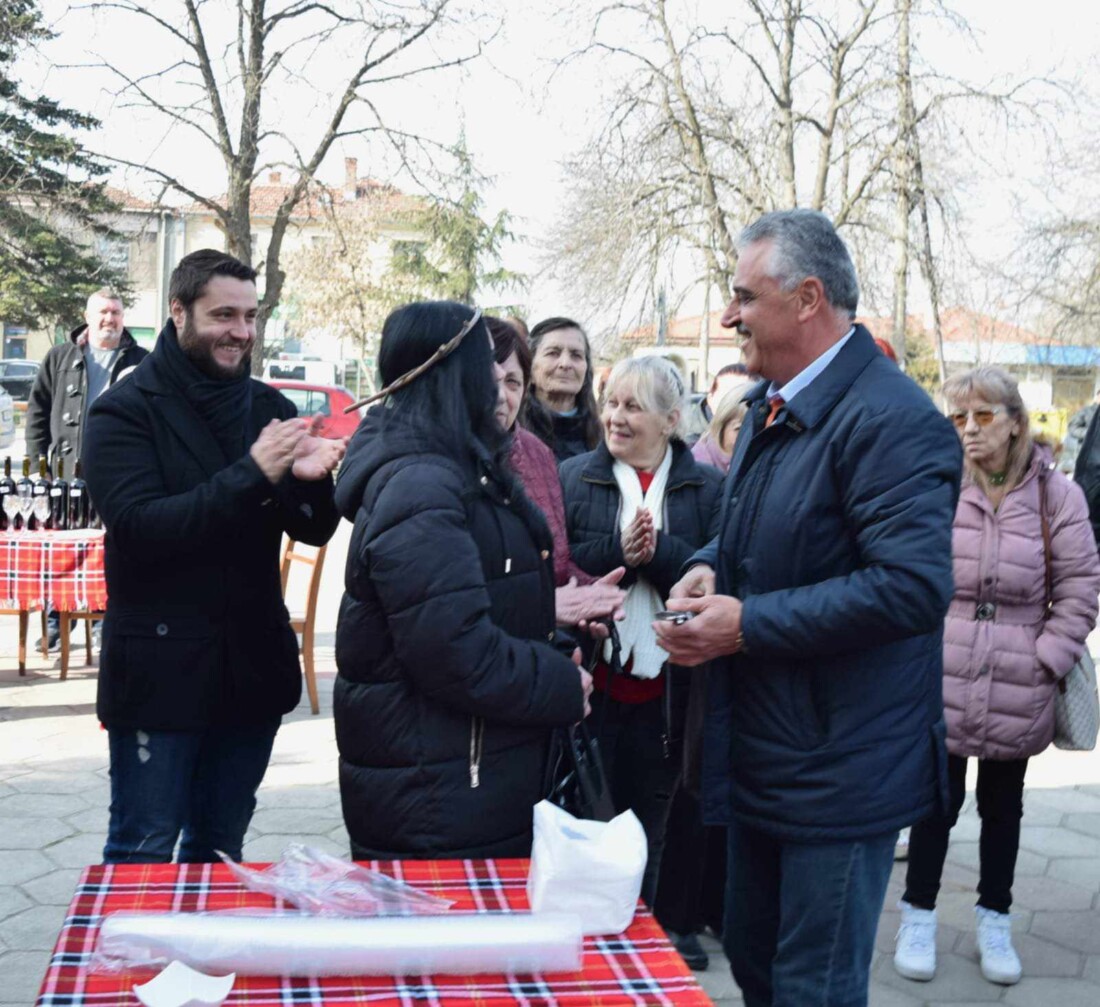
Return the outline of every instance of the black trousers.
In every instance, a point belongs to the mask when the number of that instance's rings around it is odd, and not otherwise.
[[[667,825],[654,911],[662,926],[679,934],[694,934],[707,925],[717,934],[721,934],[723,925],[726,881],[727,831],[725,826],[707,826],[703,824],[701,802],[680,783],[673,798]]]
[[[601,758],[610,787],[616,814],[632,809],[642,824],[647,839],[648,857],[641,893],[643,900],[652,908],[656,891],[669,808],[679,775],[681,760],[679,751],[665,752],[662,740],[664,729],[663,697],[639,704],[627,704],[608,699],[604,693],[597,691],[592,696],[592,713],[588,722],[592,730],[597,731]]]
[[[1028,759],[999,761],[979,760],[976,792],[978,812],[981,820],[980,855],[979,905],[1000,913],[1008,913],[1012,900],[1011,892],[1019,844],[1023,804],[1023,788]],[[917,908],[934,909],[949,842],[950,831],[956,822],[965,797],[966,758],[948,755],[950,802],[947,816],[937,816],[925,820],[912,827],[904,900]]]

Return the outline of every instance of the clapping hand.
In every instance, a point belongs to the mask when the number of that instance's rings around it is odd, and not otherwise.
[[[624,561],[628,567],[635,568],[649,563],[653,558],[656,548],[656,534],[651,513],[643,508],[639,508],[632,522],[622,533],[621,543]]]
[[[277,484],[297,460],[300,443],[309,435],[309,428],[305,420],[295,418],[284,421],[272,420],[261,431],[259,436],[249,450],[251,457],[270,483]]]
[[[292,473],[295,478],[304,481],[316,481],[324,478],[334,470],[344,456],[348,441],[347,437],[336,439],[320,437],[316,434],[320,424],[320,417],[315,417],[304,436],[299,440],[295,449]]]

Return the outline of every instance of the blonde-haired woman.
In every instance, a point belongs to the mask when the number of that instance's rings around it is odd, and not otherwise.
[[[574,561],[589,574],[600,577],[623,565],[628,570],[619,585],[627,590],[625,620],[618,624],[624,675],[612,675],[604,662],[596,666],[593,726],[600,727],[601,751],[617,810],[634,809],[646,831],[650,851],[642,895],[652,906],[670,797],[679,773],[680,759],[674,743],[681,732],[690,676],[673,680],[666,667],[667,654],[658,646],[652,624],[686,560],[716,534],[721,475],[711,467],[698,465],[681,437],[686,398],[683,380],[675,366],[663,358],[653,356],[623,360],[614,367],[605,387],[602,415],[605,439],[595,450],[563,462],[561,469],[568,535]]]
[[[1028,760],[1050,745],[1054,729],[1053,701],[1057,685],[1079,658],[1096,619],[1100,569],[1084,496],[1078,486],[1051,467],[1050,451],[1030,438],[1028,415],[1015,380],[999,367],[983,366],[947,380],[942,391],[964,449],[964,480],[953,528],[954,595],[944,626],[944,684],[950,799],[948,813],[912,827],[906,887],[894,961],[897,972],[911,979],[931,980],[935,969],[935,903],[951,831],[964,799],[967,758],[978,759],[977,802],[981,825],[977,928],[982,974],[993,983],[1014,984],[1021,976],[1021,964],[1011,942],[1009,910],[1020,832],[1024,778]]]
[[[729,388],[717,405],[707,429],[692,448],[692,453],[697,462],[718,468],[724,475],[728,471],[733,448],[747,411],[747,405],[743,400],[753,386],[753,381],[743,381]]]

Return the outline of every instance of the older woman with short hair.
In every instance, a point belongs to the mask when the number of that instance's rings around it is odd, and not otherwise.
[[[910,979],[931,980],[935,970],[936,901],[950,834],[964,800],[967,758],[977,758],[977,802],[981,825],[977,940],[983,975],[991,982],[1010,985],[1020,979],[1022,968],[1011,941],[1009,910],[1020,835],[1024,779],[1028,760],[1050,746],[1054,731],[1053,701],[1058,684],[1081,656],[1096,619],[1100,566],[1081,488],[1051,467],[1050,450],[1030,438],[1028,414],[1015,379],[998,367],[982,366],[947,380],[942,391],[964,449],[964,479],[953,528],[954,592],[944,629],[944,685],[950,802],[946,815],[921,822],[912,828],[906,888],[894,960],[896,971]]]
[[[625,565],[626,616],[619,628],[623,674],[613,674],[607,663],[612,654],[605,648],[604,661],[596,666],[595,727],[600,730],[600,747],[617,811],[633,808],[645,828],[650,852],[641,894],[651,906],[655,892],[670,797],[679,774],[680,761],[674,745],[682,731],[690,674],[670,675],[666,653],[658,645],[652,624],[687,558],[716,534],[722,476],[711,467],[698,465],[681,437],[685,406],[685,384],[675,366],[658,356],[623,360],[613,369],[605,389],[602,417],[606,440],[592,452],[567,460],[561,467],[570,548],[577,564],[596,577]]]

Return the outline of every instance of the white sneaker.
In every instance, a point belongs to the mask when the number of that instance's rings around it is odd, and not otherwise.
[[[895,941],[896,946],[893,961],[895,969],[901,976],[912,980],[929,981],[934,977],[936,966],[936,950],[935,943],[937,923],[935,910],[922,910],[903,901],[898,904],[902,913],[900,926]]]
[[[911,828],[907,827],[900,830],[898,838],[895,845],[894,856],[894,861],[907,861],[909,854],[910,834]]]
[[[1017,984],[1022,975],[1021,962],[1012,944],[1010,915],[997,912],[978,905],[975,909],[977,920],[977,938],[982,974],[990,982],[1005,985]]]

